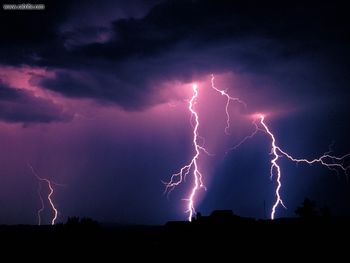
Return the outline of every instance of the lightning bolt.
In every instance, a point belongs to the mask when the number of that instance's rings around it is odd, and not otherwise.
[[[37,212],[38,220],[38,224],[40,227],[41,223],[41,214],[45,208],[44,203],[44,201],[41,194],[42,186],[41,182],[39,182],[38,187],[38,195],[40,199],[41,206],[39,210]]]
[[[271,155],[273,155],[270,168],[270,179],[276,178],[276,185],[275,194],[276,198],[271,209],[271,219],[274,220],[277,209],[280,205],[286,208],[281,197],[282,179],[281,168],[278,162],[281,157],[285,157],[289,160],[297,164],[304,163],[311,165],[317,163],[322,165],[333,171],[342,170],[347,176],[350,165],[346,166],[344,164],[347,157],[350,157],[350,153],[344,155],[339,157],[330,154],[332,151],[328,151],[318,158],[312,159],[296,158],[280,148],[277,144],[275,136],[268,126],[265,121],[265,116],[262,114],[257,114],[258,118],[255,118],[252,123],[254,127],[253,133],[245,137],[236,145],[228,150],[226,154],[230,151],[236,149],[248,140],[252,138],[260,131],[268,135],[271,141]],[[203,183],[203,176],[198,167],[198,163],[197,162],[201,151],[211,156],[204,147],[205,139],[198,134],[199,122],[199,118],[194,106],[197,102],[198,94],[198,86],[193,83],[193,94],[191,99],[190,99],[188,108],[191,114],[191,124],[193,128],[193,138],[194,154],[190,162],[181,168],[179,172],[172,174],[169,182],[165,183],[166,187],[165,192],[169,195],[172,190],[183,182],[191,171],[194,179],[194,184],[190,193],[189,197],[185,199],[188,203],[186,212],[189,213],[188,220],[191,221],[194,214],[196,213],[195,208],[195,198],[197,193],[200,188],[206,189]],[[230,121],[229,107],[231,101],[237,102],[247,107],[246,103],[238,98],[232,97],[227,93],[227,90],[216,89],[214,73],[211,76],[211,88],[226,98],[225,110],[226,116],[226,121],[225,134],[229,135]],[[197,140],[201,139],[201,143]]]
[[[246,108],[247,107],[246,103],[238,98],[234,97],[231,97],[226,91],[228,90],[221,90],[215,87],[215,78],[214,74],[211,74],[211,87],[216,91],[226,98],[225,112],[226,114],[226,126],[224,130],[226,135],[229,135],[230,121],[229,106],[231,101],[233,101],[237,102],[241,104]]]
[[[264,120],[265,118],[263,115],[259,114],[260,122],[263,128],[263,131],[269,135],[271,139],[271,153],[275,156],[271,161],[271,167],[270,174],[272,179],[274,174],[273,170],[277,171],[276,177],[277,185],[275,193],[276,199],[271,212],[271,219],[274,219],[275,217],[276,210],[279,204],[285,207],[281,198],[280,191],[282,186],[281,177],[281,171],[279,166],[277,162],[280,157],[284,156],[291,161],[297,163],[305,163],[311,165],[316,163],[320,164],[324,166],[330,170],[338,172],[337,168],[341,170],[347,175],[347,173],[350,168],[350,165],[346,166],[344,164],[346,158],[350,157],[350,153],[344,155],[340,157],[330,155],[330,152],[327,152],[318,158],[313,159],[309,160],[304,158],[296,158],[286,152],[276,145],[276,141],[275,137],[268,127]],[[260,128],[257,129],[261,130]]]
[[[199,122],[199,118],[194,106],[196,104],[198,96],[198,88],[197,84],[193,84],[192,88],[193,92],[192,98],[190,99],[188,108],[191,114],[191,119],[194,118],[194,126],[191,121],[193,128],[193,137],[194,155],[191,160],[190,163],[182,167],[179,172],[172,175],[169,182],[164,184],[167,186],[165,192],[169,193],[177,186],[182,183],[185,178],[191,171],[194,179],[194,184],[191,191],[189,197],[184,201],[188,201],[187,205],[188,221],[192,222],[191,221],[193,216],[196,212],[195,207],[195,199],[197,192],[200,188],[206,189],[203,183],[203,176],[198,167],[198,159],[200,155],[200,150],[208,154],[205,148],[197,141],[202,137],[198,134]]]
[[[279,149],[276,145],[276,140],[273,134],[269,129],[267,125],[265,124],[263,115],[260,115],[260,122],[261,124],[264,128],[267,134],[270,136],[271,140],[271,152],[274,156],[275,157],[271,160],[270,177],[272,180],[275,171],[277,172],[276,176],[277,186],[275,191],[276,199],[274,204],[273,205],[271,213],[271,219],[275,218],[276,209],[279,204],[280,204],[285,208],[286,208],[281,198],[280,192],[281,186],[282,188],[281,177],[281,171],[280,167],[277,162],[280,156],[277,153]]]
[[[41,207],[38,211],[37,213],[38,217],[38,225],[41,225],[41,213],[44,209],[44,202],[41,193],[41,183],[44,182],[47,184],[49,191],[47,198],[48,201],[54,213],[54,215],[51,221],[51,225],[54,225],[57,218],[58,212],[52,200],[52,196],[54,192],[54,190],[52,186],[53,183],[49,180],[45,178],[40,177],[36,172],[33,167],[29,164],[28,165],[33,175],[38,179],[39,183],[38,193],[41,203]]]
[[[275,171],[278,173],[276,175],[277,187],[275,192],[276,196],[276,200],[272,208],[271,218],[274,219],[275,212],[278,205],[280,204],[285,207],[281,198],[280,194],[280,190],[282,186],[281,179],[281,170],[277,162],[280,157],[277,152],[279,148],[276,145],[276,141],[273,134],[270,131],[264,122],[264,116],[260,114],[260,122],[264,129],[267,134],[271,137],[272,143],[271,153],[275,156],[271,161],[270,176],[272,179]],[[239,99],[240,98],[232,97],[225,90],[221,90],[215,87],[215,82],[214,84],[215,78],[213,73],[211,76],[211,87],[216,91],[220,93],[221,95],[226,97],[226,103],[225,107],[226,117],[226,121],[225,134],[229,135],[230,122],[229,107],[230,102],[233,101],[237,102],[247,107],[246,103]],[[226,155],[230,151],[236,149],[248,140],[254,137],[260,129],[259,128],[255,120],[254,119],[253,124],[255,128],[251,134],[243,138],[238,144],[226,151]]]

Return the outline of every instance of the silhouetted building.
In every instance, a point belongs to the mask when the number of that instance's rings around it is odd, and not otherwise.
[[[194,221],[197,224],[205,223],[222,224],[226,224],[238,222],[252,222],[256,220],[253,218],[249,218],[241,217],[237,215],[234,214],[232,210],[215,210],[208,216],[202,216],[201,213],[197,213],[197,215]]]
[[[232,210],[215,210],[208,216],[204,216],[198,211],[195,218],[194,216],[192,222],[184,221],[170,221],[166,223],[166,226],[172,228],[181,228],[195,226],[209,226],[207,227],[216,226],[225,226],[230,225],[250,223],[255,222],[254,218],[241,217],[235,214],[234,214]]]

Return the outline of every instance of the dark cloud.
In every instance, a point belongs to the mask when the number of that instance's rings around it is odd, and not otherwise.
[[[48,49],[51,50],[59,49],[62,43],[57,34],[57,29],[60,23],[62,22],[67,11],[68,2],[63,1],[59,3],[51,1],[49,4],[42,1],[32,1],[31,4],[40,3],[45,3],[45,11],[6,11],[1,8],[0,15],[0,36],[1,40],[0,45],[0,62],[3,64],[10,64],[14,65],[21,64],[33,64],[41,53]],[[18,3],[22,4],[24,1],[10,1],[10,4]]]
[[[102,43],[107,41],[110,37],[112,33],[108,28],[104,27],[83,27],[78,30],[72,31],[67,31],[63,33],[65,40],[66,38],[65,44],[64,44],[67,49],[73,49],[78,47],[81,46],[92,43]]]
[[[71,0],[65,0],[57,2],[51,1],[33,0],[30,4],[45,4],[45,11],[6,11],[0,8],[0,63],[13,65],[26,64],[32,65],[41,61],[42,64],[62,63],[61,57],[67,57],[66,50],[67,45],[74,44],[95,42],[91,39],[98,37],[96,42],[100,42],[101,32],[106,34],[107,26],[114,19],[137,16],[147,12],[147,7],[151,6],[158,2],[157,0],[141,1],[143,0],[134,0],[127,4],[123,1],[102,0],[97,3],[93,1]],[[12,1],[8,4],[23,4],[23,1]],[[109,15],[105,15],[108,10]],[[88,30],[93,33],[87,33]]]
[[[273,1],[220,1],[203,0],[201,1],[165,1],[155,6],[143,17],[118,19],[106,26],[105,21],[102,27],[96,24],[76,27],[70,26],[68,31],[63,32],[57,29],[64,23],[60,17],[65,11],[60,12],[53,18],[43,18],[49,21],[42,29],[41,33],[36,32],[33,37],[28,37],[33,43],[34,54],[29,58],[15,56],[20,62],[58,69],[56,78],[42,79],[41,86],[71,97],[93,98],[102,101],[114,102],[127,109],[141,109],[160,102],[150,95],[158,84],[165,80],[178,79],[188,81],[196,74],[207,74],[224,71],[245,72],[256,74],[272,75],[276,81],[281,81],[288,91],[294,83],[284,83],[289,76],[292,64],[298,61],[317,65],[321,71],[319,75],[328,70],[328,74],[340,80],[339,91],[343,92],[348,79],[345,68],[349,68],[348,36],[349,20],[343,5],[337,0],[330,5],[311,1],[301,4],[294,1],[277,2]],[[292,68],[299,79],[305,69]],[[314,81],[315,75],[310,74],[304,85],[308,85]],[[74,10],[78,5],[72,4],[69,10]],[[134,1],[135,6],[141,5],[139,1]],[[298,88],[304,86],[299,83]]]
[[[56,72],[55,77],[48,78],[44,77],[35,77],[40,85],[46,88],[63,94],[68,97],[77,98],[92,98],[105,103],[116,103],[128,110],[140,110],[148,106],[153,104],[151,93],[146,95],[144,90],[135,88],[136,86],[124,79],[119,78],[111,74],[107,74],[103,72],[79,71],[74,71],[60,70]]]
[[[71,115],[63,111],[63,108],[49,100],[38,97],[35,96],[32,92],[20,89],[13,88],[6,85],[0,81],[0,120],[11,123],[23,123],[27,124],[34,123],[45,123],[56,122],[69,121],[72,117]]]

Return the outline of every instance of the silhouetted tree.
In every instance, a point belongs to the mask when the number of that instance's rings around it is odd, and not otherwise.
[[[90,228],[94,228],[98,226],[98,222],[90,218],[87,218],[85,217],[81,219],[80,222],[81,226]]]
[[[71,226],[74,227],[78,225],[80,221],[79,217],[68,217],[67,221],[65,225],[67,226]]]
[[[314,218],[318,216],[318,213],[316,209],[316,205],[315,201],[311,201],[310,199],[306,198],[305,198],[302,204],[302,206],[298,207],[295,211],[295,213],[299,216],[303,218]]]

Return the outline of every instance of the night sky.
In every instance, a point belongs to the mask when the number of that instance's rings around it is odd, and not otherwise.
[[[237,215],[267,218],[274,200],[275,181],[270,179],[270,139],[261,132],[234,151],[225,153],[253,131],[250,115],[259,112],[264,113],[269,126],[276,136],[278,145],[296,157],[317,158],[331,148],[334,155],[340,156],[350,152],[349,132],[350,128],[350,27],[348,9],[339,1],[330,1],[326,5],[312,0],[302,4],[292,1],[235,1],[212,0],[173,1],[149,0],[101,1],[61,1],[45,3],[47,9],[40,11],[0,11],[0,224],[36,224],[40,202],[37,192],[38,182],[26,164],[31,164],[40,176],[57,182],[53,199],[59,211],[58,222],[64,222],[70,216],[87,216],[102,222],[160,224],[170,220],[186,220],[186,199],[192,186],[191,176],[168,196],[164,195],[164,183],[193,157],[192,129],[188,104],[192,94],[192,83],[198,83],[199,96],[195,106],[200,120],[199,133],[205,140],[206,149],[215,156],[200,155],[199,163],[208,191],[200,191],[196,201],[196,209],[206,215],[215,209],[232,209]],[[307,196],[321,206],[328,205],[334,215],[350,215],[350,184],[346,175],[329,170],[319,165],[294,164],[281,157],[282,181],[281,194],[287,209],[279,208],[276,217],[294,216],[295,209]],[[246,102],[247,108],[235,103],[229,105],[231,125],[228,136],[224,132],[226,124],[225,99],[211,88],[211,74],[215,74],[216,87]],[[43,223],[49,223],[52,213],[48,207],[43,213]]]

